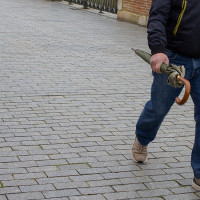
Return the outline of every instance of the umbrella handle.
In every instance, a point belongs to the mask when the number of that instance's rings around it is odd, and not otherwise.
[[[190,93],[191,89],[190,82],[186,79],[178,75],[177,78],[178,80],[182,82],[185,86],[185,93],[181,101],[179,97],[178,98],[177,96],[175,100],[177,104],[182,105],[188,100]]]

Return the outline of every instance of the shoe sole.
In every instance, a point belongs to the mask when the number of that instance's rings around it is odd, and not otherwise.
[[[197,190],[200,191],[200,186],[193,181],[192,183],[192,187]]]
[[[132,157],[133,161],[137,163],[146,163],[148,159],[148,157],[144,160],[146,161],[139,161],[135,160],[133,156]]]

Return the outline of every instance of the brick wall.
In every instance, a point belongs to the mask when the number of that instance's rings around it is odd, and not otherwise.
[[[126,11],[135,13],[141,15],[148,16],[151,3],[151,0],[123,0],[123,10]]]
[[[118,11],[118,19],[124,21],[126,21],[138,24],[144,26],[146,26],[148,20],[148,16],[152,0],[118,0],[118,7],[120,8]]]

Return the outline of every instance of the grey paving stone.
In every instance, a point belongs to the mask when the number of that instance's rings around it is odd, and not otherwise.
[[[51,198],[51,200],[69,200],[69,197],[64,197],[62,198]]]
[[[114,160],[115,161],[122,160],[126,160],[126,158],[124,156],[120,155],[115,156],[109,155],[111,156],[103,156],[97,157],[97,160],[101,162],[104,161],[110,161]]]
[[[12,161],[13,159],[13,163],[15,161],[19,161],[19,159],[14,156],[18,156],[23,155],[21,156],[25,155],[29,155],[28,151],[8,151],[10,152],[6,151],[2,151],[1,153],[2,157],[1,158],[1,162],[6,162],[7,159],[9,163],[9,159]],[[7,156],[8,158],[6,158]]]
[[[176,182],[180,184],[182,186],[191,186],[192,180],[190,179],[183,179],[179,180],[176,180]]]
[[[27,179],[25,180],[16,180],[6,181],[2,181],[3,186],[5,187],[9,186],[7,187],[11,186],[15,186],[30,185],[36,185],[37,183],[35,180],[31,179]]]
[[[40,192],[44,191],[48,191],[55,190],[55,189],[52,184],[47,184],[43,185],[37,185],[25,186],[21,186],[19,187],[22,192],[37,192],[42,191]]]
[[[186,167],[190,168],[190,165],[191,167],[189,160],[188,162],[184,162],[172,163],[168,163],[168,165],[172,168],[178,168],[181,167],[179,168],[183,167],[182,168]]]
[[[92,181],[88,181],[87,184],[92,187],[102,186],[106,185],[106,186],[121,185],[121,183],[119,179],[112,179],[108,180],[102,180]]]
[[[13,168],[15,169],[0,169],[0,174],[4,175],[5,174],[16,174],[27,173],[27,170],[24,168],[15,168],[17,169]]]
[[[90,168],[88,169],[79,169],[76,171],[80,172],[78,173],[82,175],[87,174],[103,174],[111,172],[106,168],[91,168],[93,169]]]
[[[193,171],[188,172],[190,173],[187,172],[179,174],[184,178],[187,179],[191,179],[191,181],[194,177]]]
[[[115,161],[106,161],[104,162],[100,162],[90,163],[90,166],[93,167],[106,167],[115,166],[119,166],[120,165],[119,162]]]
[[[43,146],[44,145],[50,144],[50,142],[46,140],[40,140],[42,141],[38,140],[40,141],[22,141],[21,144],[25,146],[31,146],[35,145],[33,146],[41,145],[42,148]],[[18,146],[20,145],[16,145],[14,146]]]
[[[64,159],[75,158],[79,158],[80,156],[76,153],[72,153],[68,152],[68,153],[57,154],[53,155],[49,155],[50,158],[56,160]],[[66,162],[68,163],[67,160]]]
[[[21,192],[19,188],[17,187],[6,187],[4,188],[0,188],[0,194],[6,194],[13,193],[17,193]]]
[[[32,173],[41,172],[54,171],[58,171],[58,168],[56,166],[43,166],[41,167],[33,167],[29,168],[31,167],[27,168],[26,168],[28,172]],[[48,161],[47,164],[48,165]]]
[[[95,157],[108,155],[108,152],[104,151],[101,151],[97,152],[83,152],[77,153],[82,157],[86,157],[90,156]]]
[[[64,183],[70,182],[70,179],[67,177],[53,177],[51,178],[38,178],[35,180],[39,183],[37,184],[44,184],[53,183],[53,184],[57,183],[61,183],[61,185]]]
[[[77,163],[90,163],[88,162],[92,163],[95,162],[93,163],[97,162],[96,158],[92,157],[84,157],[80,158],[72,158],[66,159],[68,162],[72,164]]]
[[[191,184],[190,186],[180,187],[182,188],[176,187],[170,189],[174,194],[178,194],[181,193],[179,194],[184,193],[190,193],[195,192],[195,189],[191,187]]]
[[[170,188],[179,187],[180,185],[175,181],[160,181],[158,182],[153,182],[145,183],[145,184],[149,189],[153,189],[166,188]]]
[[[6,147],[15,146],[19,146],[20,144],[20,142],[1,142],[0,145],[0,147]]]
[[[81,147],[77,147],[79,148],[69,148],[61,149],[63,148],[59,149],[61,148],[56,149],[59,153],[63,154],[74,153],[88,152],[85,148]]]
[[[75,188],[79,188],[83,187],[84,188],[89,187],[88,183],[84,182],[78,182],[64,181],[66,182],[60,181],[58,179],[58,181],[54,183],[54,185],[56,188],[57,189],[68,189],[72,188],[71,189]]]
[[[167,175],[163,175],[155,176],[150,176],[150,178],[151,178],[155,181],[166,181],[170,180],[168,181],[183,179],[181,178],[183,177],[178,174],[171,174]]]
[[[33,167],[38,166],[35,161],[27,161],[23,162],[19,161],[20,162],[14,162],[4,163],[0,163],[0,168],[20,168]]]
[[[183,151],[189,151],[190,153],[191,149],[186,146],[178,146],[176,147],[162,147],[164,150],[170,152],[170,151],[173,152],[180,152],[181,153]]]
[[[67,170],[82,169],[87,169],[92,167],[90,166],[91,164],[90,162],[90,165],[86,163],[87,164],[78,164],[74,163],[76,164],[71,164],[56,166],[62,171]]]
[[[192,171],[190,167],[186,167],[182,168],[178,167],[180,168],[176,168],[164,169],[162,170],[164,171],[168,174],[175,174],[186,173],[190,173]]]
[[[134,177],[133,173],[129,172],[121,172],[117,173],[118,172],[114,173],[108,173],[101,175],[106,179],[111,179],[120,178],[133,177],[134,179],[135,175]]]
[[[152,178],[151,180],[148,176],[144,176],[140,177],[132,177],[134,178],[130,177],[126,178],[121,178],[120,181],[124,184],[139,183],[145,183],[152,182]]]
[[[43,192],[43,194],[45,197],[46,198],[50,198],[61,197],[65,197],[79,195],[80,193],[75,189],[69,189],[67,190],[59,190],[53,191]]]
[[[18,161],[20,160],[16,157],[0,157],[0,162],[2,163],[9,162],[13,162]]]
[[[0,175],[0,179],[1,181],[5,180],[9,180],[7,181],[12,180],[13,180],[13,178],[12,174],[7,174],[5,175]]]
[[[134,198],[134,200],[148,200],[146,199],[151,200],[163,200],[163,198],[161,197],[155,197],[151,198],[147,197],[149,198]]]
[[[165,158],[155,158],[151,159],[150,157],[149,162],[151,164],[156,164],[154,165],[159,164],[157,165],[161,164],[176,163],[177,163],[177,161],[176,157],[172,158],[174,157],[167,158],[169,157]]]
[[[0,199],[3,200],[7,200],[6,196],[4,195],[0,195]]]
[[[178,200],[180,199],[185,200],[195,200],[199,199],[199,196],[198,196],[193,193],[187,193],[183,194],[177,194],[165,196],[162,197],[166,200]]]
[[[159,175],[163,175],[167,174],[163,171],[165,170],[157,169],[155,170],[150,170],[136,171],[132,172],[137,176],[144,176]]]
[[[138,191],[137,193],[141,195],[141,197],[147,197],[145,198],[152,197],[159,197],[165,195],[169,195],[173,193],[169,190],[167,189],[155,189],[153,190],[148,190]]]
[[[133,192],[116,192],[114,193],[104,194],[105,197],[110,200],[121,199],[121,200],[124,199],[133,199],[137,197],[139,197],[139,195],[135,192],[131,191]]]
[[[144,190],[148,188],[143,184],[129,184],[127,185],[121,185],[113,186],[114,190],[118,191],[116,192],[123,191],[131,191],[129,192],[133,191]]]
[[[113,18],[97,13],[91,13],[91,9],[83,10],[82,6],[68,5],[66,1],[58,2],[38,0],[32,0],[8,1],[0,0],[0,39],[0,59],[1,63],[0,94],[0,183],[4,185],[0,189],[0,198],[9,200],[16,199],[49,199],[53,200],[94,199],[136,199],[152,199],[156,200],[165,199],[198,199],[200,194],[192,189],[191,184],[193,174],[190,164],[190,155],[193,144],[195,124],[193,118],[193,105],[191,97],[186,105],[181,107],[174,104],[160,128],[156,139],[148,146],[149,158],[147,163],[143,165],[137,164],[132,161],[131,150],[135,135],[135,126],[141,111],[149,97],[152,78],[151,71],[144,62],[131,51],[131,46],[148,51],[146,28],[127,23],[120,22]]]
[[[36,160],[34,161],[38,160],[36,161],[41,160],[46,160],[51,159],[46,155],[35,155],[29,156],[31,155],[27,156],[19,156],[19,159],[22,161],[31,161]]]
[[[79,190],[81,194],[85,195],[92,194],[102,194],[114,192],[115,191],[111,188],[113,187],[107,186],[103,186],[105,187],[95,187],[85,188],[81,188],[77,189]]]
[[[42,172],[37,172],[39,173],[34,173],[20,174],[14,174],[14,178],[17,179],[30,179],[39,178],[48,177]]]
[[[71,197],[68,199],[73,200],[92,200],[96,199],[101,200],[106,200],[105,196],[104,198],[103,195],[99,194],[97,195],[93,195],[81,196],[77,196]]]
[[[98,146],[86,147],[87,151],[89,151],[93,152],[105,150],[106,151],[110,150],[114,150],[114,149],[111,145],[109,146]]]
[[[180,157],[176,157],[176,159],[180,162],[190,162],[191,158],[191,156],[183,156],[185,157],[182,156]]]
[[[44,199],[44,197],[41,192],[29,192],[27,193],[12,194],[8,194],[8,196],[7,194],[8,200],[20,200],[18,199],[23,200],[35,200]]]
[[[96,142],[80,142],[78,143],[70,143],[70,146],[73,147],[87,147],[90,146],[88,147],[97,145]]]
[[[155,156],[157,158],[170,157],[174,157],[182,155],[180,153],[176,151],[177,152],[164,152],[152,153],[154,157]]]
[[[128,171],[126,172],[130,171],[141,170],[138,166],[132,165],[128,165],[126,166],[122,166],[108,167],[108,169],[112,172],[119,172]]]
[[[139,167],[144,170],[152,170],[165,169],[169,168],[168,164],[160,163],[153,163],[151,164],[150,162],[149,164],[141,165]]]
[[[67,176],[74,176],[78,175],[78,172],[75,170],[69,170],[65,171],[47,171],[46,173],[48,177],[59,177],[64,176],[62,177]]]
[[[31,150],[29,149],[28,153],[32,155],[36,155],[47,154],[48,155],[57,154],[59,153],[55,150],[42,150],[40,146],[38,149],[34,150],[31,148]]]
[[[102,175],[99,174],[95,175],[97,174],[93,175],[85,175],[79,176],[81,175],[77,176],[72,176],[68,177],[73,181],[75,182],[79,182],[86,181],[84,182],[88,181],[101,180],[103,180],[104,179]]]

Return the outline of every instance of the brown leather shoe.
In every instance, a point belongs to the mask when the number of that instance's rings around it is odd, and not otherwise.
[[[136,136],[135,141],[136,142],[134,142],[132,150],[133,160],[138,163],[144,163],[148,160],[147,155],[148,154],[147,151],[147,146],[144,146],[140,144]]]
[[[200,179],[194,178],[192,183],[192,187],[195,189],[200,191]]]

